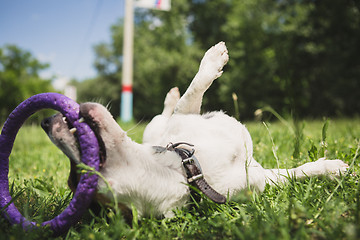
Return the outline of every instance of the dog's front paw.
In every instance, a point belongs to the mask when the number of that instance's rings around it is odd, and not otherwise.
[[[164,108],[162,114],[162,115],[166,117],[170,117],[173,113],[176,105],[180,98],[180,93],[178,88],[176,87],[174,87],[168,92],[164,101]]]
[[[167,94],[164,102],[164,106],[167,107],[174,109],[176,105],[180,98],[180,93],[178,88],[176,87],[172,88]]]
[[[228,51],[224,42],[220,42],[214,46],[211,47],[205,54],[202,60],[200,65],[199,72],[207,76],[209,78],[205,80],[211,81],[210,82],[210,83],[215,79],[221,76],[223,72],[222,71],[223,66],[229,61]]]

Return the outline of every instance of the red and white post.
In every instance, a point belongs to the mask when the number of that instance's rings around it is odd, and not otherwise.
[[[133,45],[134,23],[134,15],[133,0],[125,0],[125,14],[124,25],[123,58],[122,81],[121,107],[121,114],[120,116],[122,121],[127,122],[131,121],[133,117],[133,94],[132,90],[133,68]]]
[[[171,0],[135,0],[135,5],[133,0],[126,0],[125,3],[124,33],[123,50],[123,58],[122,81],[121,108],[121,112],[120,116],[122,121],[127,122],[131,121],[133,118],[133,94],[132,90],[133,70],[133,55],[134,21],[134,7],[147,8],[160,10],[165,11],[170,11],[171,7]]]

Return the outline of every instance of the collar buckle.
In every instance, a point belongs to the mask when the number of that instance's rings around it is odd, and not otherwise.
[[[207,183],[205,179],[199,162],[194,155],[195,152],[194,145],[184,142],[174,143],[170,143],[164,148],[158,146],[154,147],[157,153],[165,151],[173,151],[177,153],[181,157],[183,166],[187,175],[187,179],[188,183],[192,185],[198,189],[213,201],[217,203],[222,204],[226,202],[226,198],[222,195],[216,191]],[[186,145],[191,147],[191,150],[184,148],[178,146],[180,145]],[[199,197],[197,193],[193,192],[195,198],[199,200]]]

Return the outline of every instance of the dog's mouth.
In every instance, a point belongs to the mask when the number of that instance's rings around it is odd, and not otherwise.
[[[67,118],[60,113],[58,113],[48,118],[44,119],[41,123],[42,128],[47,134],[51,140],[58,148],[62,150],[65,155],[71,160],[72,164],[79,164],[81,161],[81,151],[77,135],[77,130],[67,119]],[[85,121],[90,127],[93,131],[98,141],[99,149],[100,167],[104,166],[106,159],[106,149],[105,144],[100,134],[100,130],[96,122],[87,116],[82,116],[79,121]]]
[[[90,115],[85,115],[79,119],[81,120],[79,121],[85,121],[93,131],[97,139],[99,147],[99,153],[100,163],[100,167],[101,167],[105,164],[106,158],[106,149],[105,144],[101,136],[100,132],[100,128],[97,122],[93,121],[93,119],[88,116]],[[70,132],[74,132],[75,135],[76,133],[76,128],[72,127],[70,123],[68,123],[69,130]]]

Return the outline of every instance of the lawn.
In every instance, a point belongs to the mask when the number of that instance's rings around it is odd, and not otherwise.
[[[351,165],[350,171],[339,179],[331,180],[325,177],[314,177],[299,181],[289,178],[289,183],[266,187],[264,193],[258,193],[247,188],[227,204],[217,205],[205,199],[196,207],[188,209],[176,209],[174,219],[134,219],[132,224],[127,224],[120,212],[103,209],[99,216],[93,216],[90,212],[85,215],[79,224],[70,229],[68,233],[58,239],[189,239],[360,239],[360,212],[359,157],[360,119],[340,119],[328,121],[306,121],[300,122],[296,132],[290,120],[287,124],[279,122],[266,123],[250,122],[246,124],[253,138],[255,159],[267,168],[291,168],[326,155],[329,159],[336,158],[341,159]],[[9,176],[12,195],[16,200],[17,207],[26,217],[35,221],[44,221],[58,215],[67,205],[73,196],[67,187],[67,177],[69,169],[69,160],[50,141],[38,126],[29,125],[22,128],[16,140],[13,152],[10,159],[10,171]],[[52,236],[45,228],[24,234],[19,226],[10,226],[4,219],[0,217],[0,239],[37,239]],[[130,136],[140,143],[144,128],[144,124],[124,126]]]

